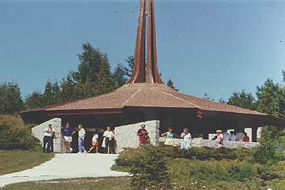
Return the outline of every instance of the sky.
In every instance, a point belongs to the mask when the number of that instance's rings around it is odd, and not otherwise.
[[[170,77],[180,92],[200,97],[206,93],[212,98],[217,100],[221,98],[226,99],[234,92],[244,90],[255,94],[256,86],[262,85],[267,78],[271,78],[276,82],[282,82],[282,72],[285,68],[285,1],[219,1],[155,0],[155,6],[159,70],[165,83]],[[83,0],[79,1],[57,0],[40,0],[36,1],[14,0],[0,0],[0,82],[12,81],[19,84],[24,97],[36,90],[43,90],[44,85],[47,80],[58,81],[65,77],[69,71],[76,70],[79,63],[78,56],[81,52],[82,44],[88,42],[108,55],[113,68],[119,63],[125,64],[125,60],[134,53],[139,0]]]

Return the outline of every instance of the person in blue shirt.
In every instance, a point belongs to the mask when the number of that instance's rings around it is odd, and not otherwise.
[[[72,136],[73,132],[72,128],[71,128],[69,123],[66,123],[65,128],[63,129],[64,145],[66,149],[66,152],[72,152],[71,144],[72,142]]]

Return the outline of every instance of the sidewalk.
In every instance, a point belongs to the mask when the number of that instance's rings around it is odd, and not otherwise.
[[[31,169],[26,170],[10,174],[0,175],[0,188],[9,184],[17,183],[22,182],[37,181],[46,180],[63,179],[74,178],[97,177],[106,177],[113,176],[111,177],[123,176],[127,176],[128,173],[112,171],[110,168],[114,164],[114,160],[116,159],[117,155],[97,154],[56,154],[54,158],[42,164]],[[21,159],[20,157],[15,159]]]

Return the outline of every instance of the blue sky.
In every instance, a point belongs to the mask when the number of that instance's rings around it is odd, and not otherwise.
[[[229,97],[233,91],[245,90],[254,93],[257,85],[261,85],[267,78],[271,78],[278,82],[282,79],[281,72],[285,67],[285,1],[178,1],[156,0],[155,6],[157,29],[159,69],[163,76],[164,81],[170,78],[174,81],[176,86],[181,92],[201,97],[205,93],[218,100]],[[35,1],[18,0],[6,1],[0,0],[0,82],[11,81],[19,83],[22,91],[25,96],[35,90],[42,90],[46,80],[59,80],[67,75],[68,71],[75,70],[79,62],[77,56],[81,51],[82,43],[89,42],[108,54],[113,67],[119,63],[125,63],[125,59],[134,53],[137,20],[138,0],[126,1],[115,0],[101,1],[49,1],[45,0]]]

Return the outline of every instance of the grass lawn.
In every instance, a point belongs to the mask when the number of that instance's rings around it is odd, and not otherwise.
[[[14,150],[8,151],[10,150],[0,150],[0,175],[16,172],[31,168],[49,160],[55,155],[52,154],[47,154],[35,151],[30,151]]]
[[[67,190],[71,189],[76,190],[131,190],[130,185],[130,178],[126,177],[116,177],[112,178],[84,178],[78,179],[58,180],[46,181],[36,182],[32,182],[13,184],[7,186],[2,190],[57,190]]]

